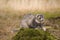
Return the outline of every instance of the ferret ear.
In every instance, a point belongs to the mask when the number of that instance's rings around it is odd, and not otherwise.
[[[35,18],[36,16],[36,18],[39,17],[40,14],[36,14]]]

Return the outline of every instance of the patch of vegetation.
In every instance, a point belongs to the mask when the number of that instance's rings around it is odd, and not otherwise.
[[[56,38],[52,35],[46,31],[45,31],[38,29],[22,29],[11,39],[16,40],[55,40]]]

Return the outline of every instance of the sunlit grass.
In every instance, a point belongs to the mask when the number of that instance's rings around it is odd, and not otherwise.
[[[56,12],[44,12],[36,11],[32,13],[37,14],[43,14],[46,19],[47,19],[53,18],[60,17],[60,11]]]

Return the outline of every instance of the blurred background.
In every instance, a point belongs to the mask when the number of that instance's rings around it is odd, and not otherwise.
[[[34,10],[47,11],[51,11],[56,9],[60,9],[60,0],[0,0],[0,9],[2,10],[3,9],[16,10],[22,11],[23,10],[31,10],[29,11]]]

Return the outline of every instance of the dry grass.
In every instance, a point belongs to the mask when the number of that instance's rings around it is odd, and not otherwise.
[[[21,17],[15,14],[5,13],[1,13],[0,16],[0,30],[2,30],[0,33],[1,36],[0,37],[3,37],[1,38],[0,39],[1,40],[6,40],[10,39],[13,34],[10,32],[16,28],[20,27],[19,26],[20,19],[19,18]],[[5,34],[6,34],[6,35],[5,36]]]
[[[43,13],[45,12],[35,11],[37,10],[33,11],[21,11],[23,12],[19,11],[7,10],[0,10],[0,33],[1,37],[0,35],[0,40],[10,40],[13,35],[14,34],[16,34],[11,32],[12,31],[15,29],[18,29],[20,25],[20,20],[22,17],[24,15],[28,13],[34,13],[35,14],[40,13],[44,14],[45,18],[57,17],[60,16],[59,13],[54,14],[47,12]]]

